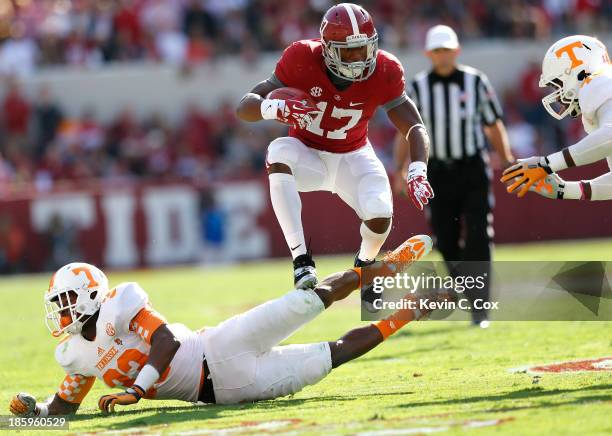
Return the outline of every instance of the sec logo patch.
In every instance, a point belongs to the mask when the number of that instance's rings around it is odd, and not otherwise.
[[[320,97],[322,94],[322,88],[317,86],[315,86],[311,88],[310,92],[312,96],[316,97]]]
[[[105,330],[108,336],[114,336],[116,332],[112,324],[110,322],[106,324]]]

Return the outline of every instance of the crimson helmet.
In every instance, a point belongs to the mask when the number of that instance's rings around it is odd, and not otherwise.
[[[374,73],[376,65],[376,58],[378,46],[378,36],[372,19],[369,13],[362,7],[351,3],[341,3],[330,8],[324,15],[320,29],[325,64],[334,75],[345,80],[356,81],[366,80]],[[365,60],[354,62],[343,62],[341,56],[341,48],[367,47],[367,56]]]

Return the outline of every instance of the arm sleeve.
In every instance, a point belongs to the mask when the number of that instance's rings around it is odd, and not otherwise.
[[[495,92],[486,75],[481,73],[479,76],[477,92],[478,102],[478,108],[486,125],[491,125],[501,118],[503,114],[502,110]]]
[[[278,79],[275,73],[271,73],[273,74],[267,80],[267,81],[276,86],[280,87],[284,87],[286,86],[282,81]]]
[[[131,282],[122,284],[117,287],[118,292],[114,299],[113,303],[115,306],[115,319],[114,326],[118,334],[127,333],[130,329],[130,325],[135,316],[144,308],[149,306],[148,296],[144,290],[135,282]]]
[[[88,393],[93,385],[96,378],[93,376],[88,377],[77,374],[68,374],[60,385],[57,393],[59,397],[68,402],[75,404],[80,404]]]
[[[275,69],[272,75],[273,78],[284,86],[297,86],[299,81],[299,72],[304,69],[303,60],[305,57],[305,52],[308,48],[304,46],[301,42],[297,41],[288,46],[283,52],[280,58],[277,62]]]
[[[151,338],[154,332],[161,326],[167,324],[166,320],[163,316],[148,305],[146,307],[140,310],[130,323],[129,330],[138,334],[147,344],[151,344]]]
[[[419,91],[415,80],[411,81],[408,87],[406,92],[409,99],[412,100],[415,105],[420,112],[421,108],[419,96]]]
[[[603,159],[612,155],[612,99],[601,106],[597,112],[599,123],[599,128],[595,130],[578,142],[567,148],[576,166],[580,166],[592,163]],[[562,150],[548,156],[551,169],[556,172],[567,168],[567,164]]]
[[[589,181],[591,188],[592,192],[591,197],[591,201],[608,200],[612,200],[612,171]]]
[[[407,101],[408,97],[405,89],[406,85],[405,81],[403,68],[399,62],[400,61],[396,61],[390,64],[391,68],[389,70],[387,82],[385,87],[385,91],[382,95],[382,99],[381,104],[386,111],[394,108]]]

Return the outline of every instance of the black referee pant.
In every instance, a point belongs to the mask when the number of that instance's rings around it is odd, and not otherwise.
[[[487,310],[473,308],[476,299],[489,300],[489,283],[491,276],[491,236],[489,232],[493,222],[489,222],[492,207],[490,197],[490,181],[487,167],[481,155],[478,154],[461,160],[446,160],[430,159],[428,166],[428,179],[436,196],[430,200],[430,220],[433,232],[436,238],[436,244],[442,255],[452,276],[473,276],[486,274],[485,287],[481,289],[466,290],[465,295],[472,304],[472,318],[474,322],[479,322],[487,318]]]

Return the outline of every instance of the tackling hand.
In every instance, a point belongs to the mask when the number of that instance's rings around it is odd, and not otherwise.
[[[553,199],[563,199],[565,191],[565,186],[566,182],[559,176],[557,174],[553,173],[544,178],[530,186],[529,191],[534,192],[546,198]]]
[[[15,415],[22,417],[30,417],[38,415],[36,405],[36,401],[35,397],[27,393],[22,392],[14,396],[11,400],[9,408],[11,412]]]
[[[136,404],[145,394],[144,390],[137,385],[133,385],[124,392],[116,394],[110,394],[100,397],[98,404],[100,410],[107,413],[113,413],[116,405],[127,405]]]
[[[531,186],[545,178],[553,172],[548,163],[547,158],[535,156],[525,159],[519,159],[516,164],[506,169],[503,174],[500,182],[507,183],[507,193],[513,193],[517,188],[521,187],[517,195],[521,199],[529,190]]]
[[[429,203],[429,199],[434,198],[434,193],[427,179],[427,167],[424,162],[416,161],[411,163],[408,169],[408,174],[406,179],[407,185],[407,192],[412,201],[419,210],[423,210],[424,206]]]

